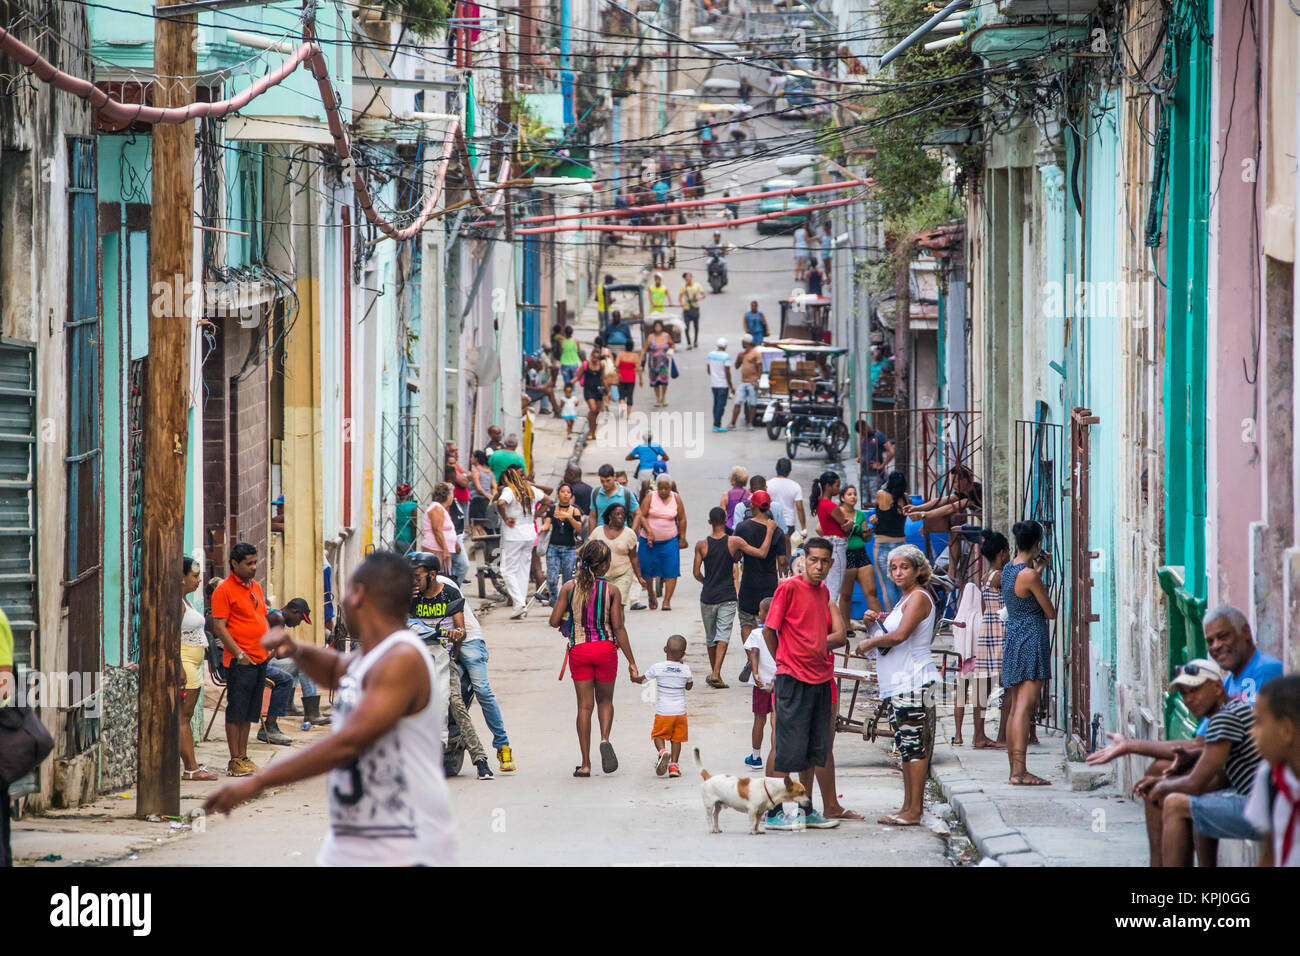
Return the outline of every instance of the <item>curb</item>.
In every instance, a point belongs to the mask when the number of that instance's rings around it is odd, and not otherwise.
[[[1047,866],[1046,859],[1033,850],[1019,830],[1006,823],[994,801],[984,792],[980,783],[967,774],[958,757],[953,754],[957,768],[940,770],[931,762],[930,777],[938,786],[944,798],[953,808],[983,859],[990,859],[1002,866]]]

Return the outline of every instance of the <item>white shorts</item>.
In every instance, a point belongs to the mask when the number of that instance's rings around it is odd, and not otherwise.
[[[735,405],[756,405],[757,401],[757,392],[755,383],[751,382],[742,382],[736,394]]]

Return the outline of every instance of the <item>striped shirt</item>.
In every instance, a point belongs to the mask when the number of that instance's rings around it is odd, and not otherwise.
[[[610,641],[614,640],[609,611],[611,602],[608,590],[609,583],[604,577],[595,579],[595,585],[587,597],[586,604],[574,618],[574,625],[570,638],[570,644],[598,641]]]
[[[1228,740],[1231,744],[1224,770],[1230,784],[1240,794],[1249,795],[1257,766],[1261,758],[1252,735],[1254,712],[1251,706],[1236,700],[1230,700],[1210,717],[1205,736],[1206,744]]]

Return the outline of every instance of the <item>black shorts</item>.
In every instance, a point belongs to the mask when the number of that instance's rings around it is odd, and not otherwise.
[[[605,397],[605,391],[604,386],[590,387],[584,385],[583,390],[583,396],[585,401],[602,401]]]
[[[785,674],[777,674],[774,681],[775,713],[774,753],[773,768],[779,773],[794,773],[824,765],[831,751],[832,737],[831,723],[832,701],[831,683],[809,684]]]
[[[846,553],[846,568],[853,569],[870,566],[870,562],[866,548],[847,549]]]
[[[264,690],[266,686],[267,664],[264,660],[261,664],[239,664],[232,661],[227,671],[226,723],[231,724],[256,723],[260,722]]]

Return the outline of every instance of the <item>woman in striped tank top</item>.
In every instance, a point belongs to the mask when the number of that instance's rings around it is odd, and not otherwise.
[[[574,579],[561,587],[550,616],[550,623],[568,638],[567,660],[574,684],[577,702],[577,732],[582,762],[574,770],[574,777],[589,777],[592,710],[598,714],[601,736],[600,749],[603,773],[610,774],[617,770],[618,762],[609,740],[613,717],[613,693],[617,672],[617,652],[621,649],[628,662],[630,679],[639,676],[625,626],[621,594],[604,576],[610,565],[610,549],[603,541],[592,539],[579,550]]]

